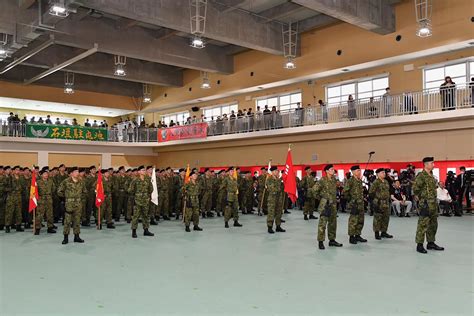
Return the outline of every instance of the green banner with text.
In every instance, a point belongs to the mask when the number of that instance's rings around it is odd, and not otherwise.
[[[32,124],[28,123],[26,126],[26,136],[32,138],[64,139],[75,140],[102,141],[107,141],[108,139],[107,129],[103,128],[96,128],[77,126],[56,125],[40,124]]]

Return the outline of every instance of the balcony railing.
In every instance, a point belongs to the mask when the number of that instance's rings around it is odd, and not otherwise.
[[[206,121],[208,128],[207,137],[221,135],[243,133],[250,133],[258,131],[322,124],[329,124],[339,122],[382,118],[387,117],[412,115],[474,107],[473,101],[474,97],[474,84],[470,84],[442,90],[438,89],[432,89],[393,95],[386,95],[379,97],[349,101],[323,106],[312,106],[284,111],[276,111],[268,113],[252,113],[252,115],[246,115],[218,118]],[[108,142],[157,142],[159,128],[135,127],[126,124],[108,128]],[[25,137],[26,125],[18,122],[9,122],[0,120],[1,136]],[[202,122],[180,122],[175,125],[188,125]]]

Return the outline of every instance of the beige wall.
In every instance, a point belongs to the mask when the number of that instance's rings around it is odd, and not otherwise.
[[[37,153],[23,152],[0,152],[0,165],[6,166],[9,165],[12,167],[16,165],[19,165],[25,167],[30,167],[38,164],[38,157]]]
[[[65,164],[67,166],[71,166],[88,167],[92,165],[97,165],[101,164],[102,158],[101,154],[85,154],[53,153],[49,153],[49,167],[55,167],[61,164]]]
[[[126,166],[127,167],[137,167],[141,165],[156,165],[157,163],[157,156],[145,156],[119,155],[112,155],[112,161],[111,165],[114,167]]]

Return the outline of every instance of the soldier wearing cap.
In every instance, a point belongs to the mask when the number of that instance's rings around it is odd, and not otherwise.
[[[29,211],[29,202],[31,182],[31,172],[29,168],[25,167],[21,169],[21,173],[20,177],[23,188],[22,191],[22,200],[21,198],[22,204],[21,206],[22,210],[22,216],[24,223],[25,230],[31,228],[32,220],[32,215]]]
[[[159,216],[163,216],[164,221],[165,220],[170,220],[169,214],[169,210],[170,206],[169,199],[170,194],[169,191],[170,187],[170,183],[168,175],[166,171],[161,169],[160,174],[159,181],[157,181],[158,188],[159,192],[158,197],[159,195],[157,210],[157,219],[159,219]]]
[[[89,171],[85,177],[84,181],[87,193],[86,198],[86,205],[84,214],[82,216],[82,226],[90,226],[91,215],[96,213],[95,199],[96,197],[96,189],[95,184],[97,179],[96,170],[97,170],[95,166],[89,166]]]
[[[105,197],[100,207],[101,213],[101,223],[105,219],[108,229],[115,229],[115,227],[112,218],[113,211],[112,204],[112,193],[114,189],[114,183],[111,178],[111,174],[110,170],[104,169],[102,171],[102,181],[104,193]],[[97,187],[97,179],[93,187]]]
[[[367,242],[367,240],[361,237],[361,233],[364,225],[364,216],[365,212],[364,207],[364,188],[362,180],[362,174],[359,165],[355,165],[351,167],[352,178],[351,176],[347,181],[344,187],[344,195],[348,201],[347,208],[350,213],[348,224],[348,233],[350,237],[349,239],[351,244],[357,244],[357,242]]]
[[[383,238],[393,238],[393,236],[387,233],[390,217],[390,197],[389,184],[387,180],[385,180],[385,168],[380,168],[376,170],[377,178],[370,187],[369,191],[369,195],[372,201],[371,206],[373,210],[374,214],[373,224],[373,228],[376,240],[380,240]]]
[[[267,217],[267,225],[268,233],[272,234],[274,233],[273,226],[274,222],[276,225],[276,232],[286,232],[281,226],[282,211],[283,209],[282,200],[282,189],[281,191],[282,182],[279,176],[279,172],[276,166],[272,166],[270,169],[271,174],[268,178],[266,182],[266,191],[268,192],[267,209],[268,212]]]
[[[200,204],[199,199],[201,189],[200,185],[197,181],[198,177],[198,173],[194,171],[190,173],[190,181],[186,184],[184,188],[186,201],[186,208],[184,216],[185,226],[185,231],[190,233],[190,223],[192,218],[194,227],[193,228],[194,231],[202,231],[202,228],[199,227]]]
[[[67,244],[71,225],[73,226],[74,242],[82,243],[85,241],[80,238],[80,227],[82,204],[87,193],[84,182],[79,177],[79,168],[74,166],[71,170],[70,177],[61,182],[57,191],[59,197],[64,198],[65,204],[64,227],[63,232],[64,238],[62,244]]]
[[[128,169],[131,171],[126,171],[129,175],[127,183],[127,192],[126,190],[127,196],[127,210],[125,218],[127,223],[131,223],[134,206],[134,202],[132,194],[129,193],[128,190],[132,181],[137,177],[137,169],[135,168],[133,169]]]
[[[54,208],[55,213],[56,211],[55,218],[57,220],[62,217],[64,223],[65,211],[65,203],[64,199],[59,196],[56,196],[57,205]],[[54,176],[55,185],[58,189],[62,182],[68,178],[68,175],[66,171],[66,166],[62,163],[58,168],[58,173]]]
[[[305,196],[303,210],[304,216],[304,220],[313,219],[317,219],[317,217],[313,215],[314,210],[316,206],[314,195],[313,197],[310,190],[316,183],[315,178],[312,174],[311,169],[308,165],[305,169],[306,174],[303,176],[302,181],[302,185],[301,183],[304,193],[304,198]]]
[[[181,212],[184,206],[183,201],[183,190],[184,186],[185,174],[186,173],[184,168],[180,168],[179,170],[178,179],[176,186],[176,191],[177,189],[176,196],[176,204],[175,202],[176,217],[175,217],[178,221]]]
[[[43,218],[46,214],[47,224],[47,233],[56,233],[55,227],[53,223],[53,201],[52,197],[56,189],[54,182],[49,176],[49,167],[43,167],[39,174],[39,178],[37,182],[38,194],[38,205],[36,210],[35,231],[35,235],[39,235],[43,220]]]
[[[437,182],[432,173],[434,166],[434,157],[426,157],[422,160],[425,168],[416,176],[413,189],[415,196],[419,203],[419,215],[416,234],[417,251],[420,253],[427,253],[427,251],[424,247],[425,236],[427,241],[427,250],[433,250],[442,251],[445,249],[439,246],[435,243],[436,239],[436,234],[438,226],[438,216],[437,193]]]
[[[6,205],[5,218],[5,232],[10,234],[10,228],[15,218],[16,227],[16,231],[25,231],[21,226],[22,218],[21,208],[22,204],[22,192],[24,189],[22,185],[22,181],[20,175],[20,166],[16,166],[12,168],[12,173],[7,182],[5,189],[7,193]]]
[[[235,178],[234,173],[235,172],[233,167],[230,167],[228,170],[229,175],[224,178],[224,185],[226,189],[227,195],[226,205],[224,215],[225,224],[225,228],[229,228],[228,221],[232,216],[234,220],[234,227],[243,227],[238,221],[239,217],[238,212],[239,205],[238,204],[238,184]]]
[[[266,194],[265,188],[265,184],[267,177],[267,168],[263,167],[259,170],[261,170],[261,174],[259,175],[257,179],[258,183],[257,190],[258,208],[258,212],[259,216],[263,210],[263,214],[267,215],[267,208],[266,210],[268,194]]]
[[[214,179],[211,174],[210,168],[206,168],[204,171],[204,176],[202,176],[202,178],[200,182],[200,188],[202,191],[201,205],[201,209],[203,214],[203,217],[212,217],[214,216],[212,212],[211,213],[212,199],[213,191]]]
[[[226,199],[227,193],[224,180],[226,178],[227,174],[226,175],[226,170],[222,170],[218,172],[218,176],[217,180],[218,184],[217,196],[216,207],[216,214],[219,218],[221,215],[221,213],[224,214],[224,210],[226,203]]]
[[[337,203],[336,199],[337,189],[337,182],[334,176],[335,174],[335,170],[332,164],[328,164],[324,168],[326,175],[322,177],[320,181],[314,187],[310,189],[314,195],[320,202],[318,208],[320,215],[317,240],[318,240],[318,246],[321,250],[325,249],[324,243],[326,228],[327,227],[329,243],[329,247],[342,247],[343,245],[335,240],[336,239],[337,223]]]
[[[149,231],[149,205],[153,189],[152,184],[150,178],[146,174],[146,170],[144,166],[140,166],[138,169],[138,177],[133,180],[130,184],[128,191],[134,201],[134,210],[131,227],[132,229],[132,238],[137,238],[136,230],[138,226],[138,220],[141,216],[144,232],[144,236],[154,236],[154,234]]]
[[[242,190],[243,202],[242,200],[243,208],[242,213],[249,214],[253,214],[254,193],[253,180],[252,176],[250,172],[245,172],[242,181]]]

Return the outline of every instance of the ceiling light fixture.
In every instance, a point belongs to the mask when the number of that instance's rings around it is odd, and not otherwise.
[[[69,11],[66,6],[65,4],[65,0],[50,0],[49,5],[49,14],[55,16],[61,17],[64,18],[68,16],[69,15]]]
[[[205,47],[205,43],[203,39],[199,36],[196,35],[192,38],[191,43],[191,47],[201,49]]]
[[[151,94],[151,90],[149,85],[147,84],[143,84],[143,100],[142,98],[143,103],[151,103],[152,101]]]
[[[191,31],[192,37],[190,47],[201,49],[205,47],[205,41],[203,40],[203,36],[205,32],[206,19],[207,9],[207,4],[208,0],[189,0],[190,6],[190,17]]]
[[[67,94],[74,94],[74,73],[68,72],[66,72],[64,78],[64,93]]]
[[[114,58],[115,68],[114,75],[121,77],[127,76],[126,75],[126,58],[125,56],[121,56],[115,55]]]
[[[284,64],[284,68],[289,70],[297,68],[295,61],[297,49],[298,33],[298,24],[295,25],[290,22],[287,26],[282,24],[283,46],[284,52],[284,56],[286,60]]]
[[[211,87],[210,81],[208,77],[208,73],[206,72],[201,72],[201,89],[210,89]]]
[[[295,69],[296,67],[296,65],[293,58],[288,56],[287,61],[284,66],[285,69]]]
[[[415,4],[416,18],[418,26],[415,34],[419,37],[428,37],[432,35],[432,27],[431,23],[432,11],[432,0],[415,0]]]

